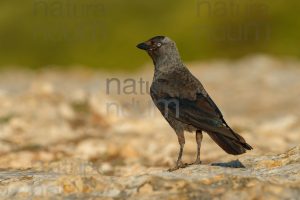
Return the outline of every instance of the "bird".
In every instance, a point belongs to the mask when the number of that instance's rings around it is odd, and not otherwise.
[[[203,132],[207,133],[217,145],[221,147],[226,153],[234,155],[240,155],[253,148],[246,142],[244,138],[233,130],[224,119],[223,115],[220,110],[209,95],[201,83],[189,70],[185,65],[182,60],[175,42],[166,36],[156,36],[144,42],[139,43],[136,47],[147,52],[154,64],[154,74],[152,83],[150,89],[150,95],[155,105],[169,124],[174,130],[177,136],[180,147],[175,167],[170,169],[171,171],[188,166],[189,164],[181,162],[185,143],[185,132],[195,132],[197,147],[197,155],[194,164],[201,164],[200,153],[201,145],[203,137]]]

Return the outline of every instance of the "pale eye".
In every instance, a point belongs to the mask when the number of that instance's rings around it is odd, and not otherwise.
[[[157,43],[157,47],[160,47],[162,44],[161,43]]]

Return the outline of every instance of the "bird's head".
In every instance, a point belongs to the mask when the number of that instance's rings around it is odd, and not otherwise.
[[[146,51],[152,59],[154,63],[154,64],[161,59],[165,59],[167,57],[173,58],[178,57],[179,59],[179,55],[175,42],[173,41],[169,38],[165,36],[156,36],[148,40],[137,45],[137,48],[141,49]]]

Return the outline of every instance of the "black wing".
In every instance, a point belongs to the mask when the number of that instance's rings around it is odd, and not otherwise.
[[[151,97],[156,99],[156,105],[162,114],[167,118],[172,118],[182,122],[193,126],[199,129],[207,132],[211,132],[215,133],[222,134],[227,137],[244,143],[245,141],[243,138],[234,132],[232,130],[227,124],[223,118],[222,114],[216,105],[208,95],[206,96],[198,92],[196,100],[192,100],[176,97],[165,96],[162,98],[158,99],[153,92]]]

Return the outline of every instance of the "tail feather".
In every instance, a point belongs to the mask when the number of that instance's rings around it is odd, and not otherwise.
[[[242,154],[246,152],[246,150],[250,150],[253,149],[250,145],[246,143],[243,137],[237,134],[232,131],[233,135],[234,133],[236,137],[236,139],[234,139],[231,137],[227,137],[223,134],[211,132],[208,132],[209,136],[226,152],[233,155],[237,155]]]

